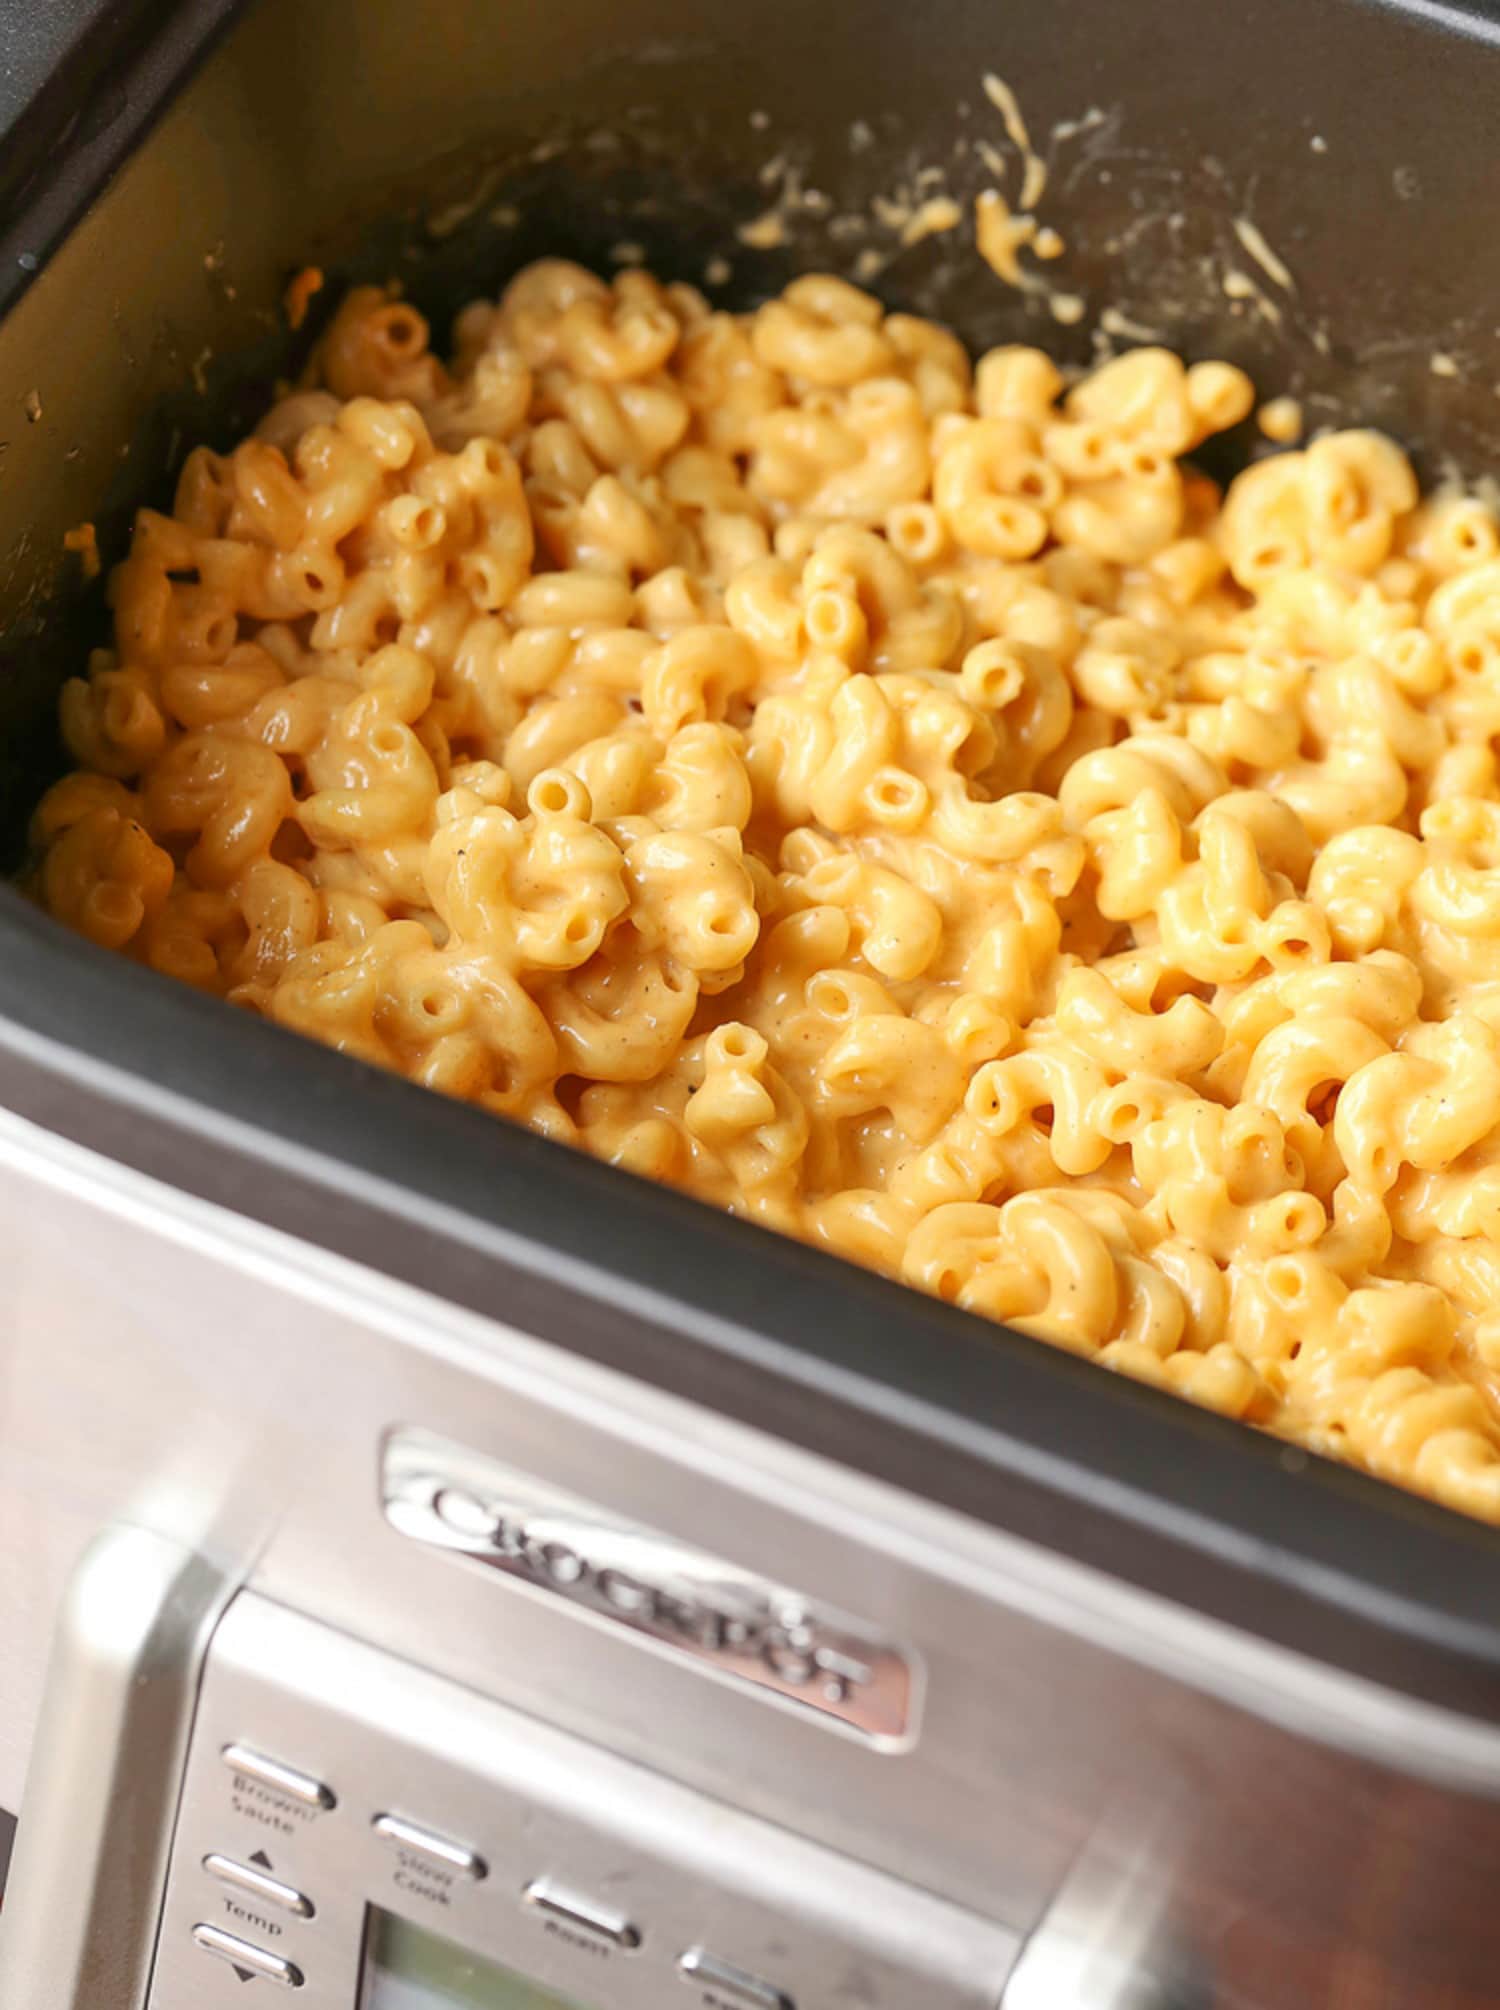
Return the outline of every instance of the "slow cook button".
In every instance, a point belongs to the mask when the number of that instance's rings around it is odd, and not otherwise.
[[[304,1980],[302,1972],[290,1962],[207,1923],[199,1923],[192,1928],[192,1939],[201,1950],[231,1965],[242,1981],[261,1979],[300,1989]]]
[[[678,1964],[679,1974],[715,2002],[721,2001],[742,2010],[796,2010],[792,1999],[774,1986],[717,1958],[704,1949],[694,1949],[683,1955]]]
[[[553,1885],[549,1879],[535,1879],[524,1888],[523,1896],[526,1903],[554,1922],[577,1929],[627,1950],[639,1948],[642,1936],[639,1929],[623,1915]]]
[[[483,1879],[488,1871],[483,1859],[471,1849],[392,1814],[377,1815],[372,1824],[375,1833],[392,1847],[415,1854],[437,1869],[473,1880]]]
[[[337,1804],[336,1797],[329,1787],[315,1778],[238,1742],[224,1745],[221,1754],[223,1761],[235,1774],[252,1781],[294,1803],[315,1812],[331,1811]]]

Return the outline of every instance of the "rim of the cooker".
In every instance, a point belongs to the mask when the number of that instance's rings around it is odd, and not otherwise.
[[[579,1354],[1256,1634],[1432,1701],[1500,1720],[1500,1531],[1138,1383],[371,1068],[96,949],[0,886],[0,1105],[123,1165],[473,1310],[498,1316]],[[12,305],[40,261],[4,257],[18,230],[43,254],[57,243],[191,75],[245,0],[79,0],[53,68],[29,105],[2,108],[11,123],[0,158],[0,314]],[[78,139],[79,102],[123,82],[123,109]]]

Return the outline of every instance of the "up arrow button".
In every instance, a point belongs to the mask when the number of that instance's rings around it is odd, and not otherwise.
[[[203,1869],[220,1883],[267,1906],[273,1906],[305,1920],[314,1916],[315,1908],[310,1898],[297,1889],[272,1875],[270,1861],[263,1852],[258,1852],[244,1864],[216,1852],[203,1857]]]

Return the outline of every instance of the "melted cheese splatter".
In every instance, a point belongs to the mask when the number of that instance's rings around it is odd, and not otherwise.
[[[931,236],[948,232],[958,226],[962,219],[962,212],[959,206],[950,196],[928,198],[913,211],[900,231],[900,240],[903,246],[909,247]]]
[[[1100,317],[1099,327],[1107,335],[1120,340],[1149,344],[1158,342],[1160,337],[1157,331],[1133,319],[1112,305],[1105,308]]]
[[[784,217],[778,209],[771,209],[759,217],[738,227],[736,234],[740,241],[750,248],[764,250],[781,247],[788,241]]]
[[[1295,279],[1286,264],[1271,247],[1258,227],[1246,217],[1236,217],[1233,223],[1235,233],[1247,254],[1275,284],[1287,291],[1295,291]]]
[[[990,71],[982,77],[983,88],[991,103],[1000,113],[1008,135],[1022,159],[1023,175],[1019,204],[1022,211],[1033,211],[1044,193],[1047,183],[1047,167],[1034,149],[1014,91],[1006,82]]]
[[[1282,396],[1270,400],[1260,407],[1256,415],[1257,426],[1263,436],[1271,442],[1281,445],[1293,445],[1302,438],[1305,423],[1303,409],[1299,401],[1291,396]]]
[[[97,541],[96,526],[90,521],[86,521],[66,531],[62,541],[65,550],[80,557],[84,580],[92,581],[100,575],[101,563]]]
[[[1022,272],[1019,262],[1020,249],[1033,245],[1037,234],[1036,219],[1031,214],[1014,214],[998,189],[982,191],[975,201],[976,244],[980,255],[1005,284],[1027,291],[1032,277]]]

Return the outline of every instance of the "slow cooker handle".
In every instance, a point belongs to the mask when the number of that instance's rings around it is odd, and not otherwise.
[[[48,1667],[44,1702],[26,1779],[20,1822],[0,1923],[0,2004],[33,2010],[138,2010],[144,2006],[197,1687],[208,1642],[234,1586],[201,1556],[144,1529],[119,1525],[94,1540],[75,1568],[64,1599]]]

